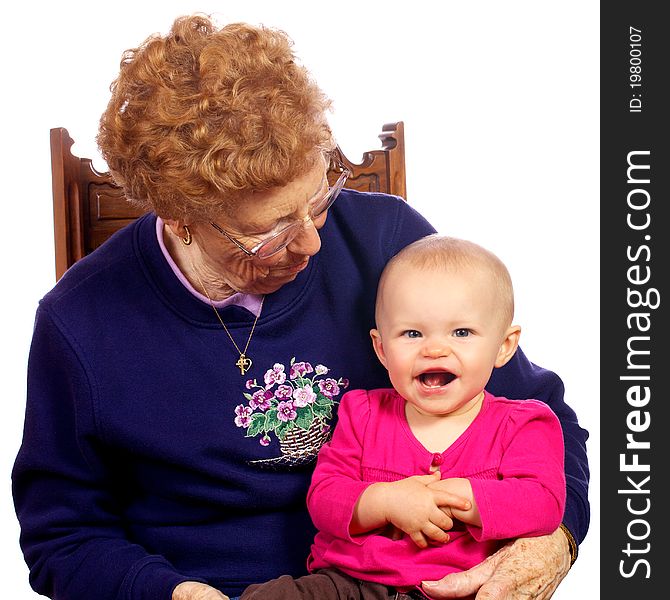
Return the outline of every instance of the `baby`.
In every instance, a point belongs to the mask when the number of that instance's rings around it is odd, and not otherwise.
[[[430,588],[421,584],[478,564],[512,538],[544,535],[553,532],[561,523],[565,501],[564,451],[560,422],[543,402],[495,397],[484,389],[494,368],[502,367],[517,350],[521,327],[512,324],[514,305],[512,283],[506,267],[495,255],[472,242],[432,234],[410,245],[388,262],[378,286],[375,329],[370,332],[377,357],[388,371],[393,389],[353,390],[343,396],[333,438],[320,452],[307,501],[317,532],[308,561],[310,575],[296,579],[286,576],[247,588],[241,599],[310,598],[314,599],[420,597]]]

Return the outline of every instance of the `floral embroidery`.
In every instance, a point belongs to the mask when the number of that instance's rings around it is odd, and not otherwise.
[[[250,406],[238,405],[235,410],[236,416],[235,420],[235,424],[239,427],[247,427],[251,424],[251,420],[250,416],[252,412],[252,408]]]
[[[260,436],[259,444],[269,446],[272,434],[279,440],[283,458],[314,459],[320,447],[330,435],[331,428],[328,422],[332,419],[333,407],[338,401],[336,397],[349,386],[349,380],[342,378],[323,377],[329,373],[329,368],[319,363],[315,368],[308,362],[297,362],[292,357],[287,378],[285,366],[279,363],[267,370],[263,378],[264,385],[259,384],[256,379],[246,381],[245,388],[250,391],[243,394],[248,403],[238,405],[235,409],[235,425],[246,430],[246,437]]]
[[[281,384],[285,382],[286,380],[285,368],[283,364],[276,363],[273,368],[267,371],[264,377],[264,379],[266,386],[271,386],[275,383]],[[247,388],[250,389],[249,382],[247,382]]]
[[[297,377],[301,377],[308,373],[314,372],[314,370],[311,364],[307,362],[300,362],[296,363],[291,363],[290,375],[291,379],[295,379]]]

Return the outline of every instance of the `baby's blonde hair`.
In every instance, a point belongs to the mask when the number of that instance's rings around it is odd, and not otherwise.
[[[404,248],[388,262],[381,276],[378,289],[376,306],[378,312],[384,284],[390,273],[400,265],[409,265],[418,269],[443,272],[451,270],[476,269],[489,275],[500,311],[501,319],[506,327],[511,324],[514,314],[514,296],[511,278],[507,267],[495,254],[479,245],[467,240],[435,234],[417,240]]]

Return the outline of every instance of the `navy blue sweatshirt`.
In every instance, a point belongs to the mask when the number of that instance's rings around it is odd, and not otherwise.
[[[169,600],[174,586],[185,580],[204,581],[233,597],[248,585],[284,574],[303,575],[314,531],[304,503],[315,455],[336,419],[337,402],[345,389],[389,387],[388,377],[373,352],[368,333],[373,324],[377,280],[387,260],[407,244],[435,230],[405,202],[393,197],[344,190],[331,210],[321,233],[322,248],[296,280],[267,296],[248,351],[254,365],[243,377],[235,364],[239,356],[211,309],[183,287],[166,262],[156,239],[155,215],[144,216],[120,232],[91,255],[76,263],[39,304],[28,366],[28,393],[24,437],[13,471],[13,493],[32,587],[40,594],[67,600]],[[533,365],[520,350],[508,365],[495,371],[488,388],[493,394],[513,398],[536,398],[547,402],[561,420],[565,436],[568,491],[564,522],[580,542],[588,528],[586,434],[563,399],[563,384],[555,374]],[[219,312],[240,346],[246,341],[254,315],[233,305]],[[274,378],[277,397],[263,392],[267,378]]]

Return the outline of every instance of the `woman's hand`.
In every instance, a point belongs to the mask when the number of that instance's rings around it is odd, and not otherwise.
[[[549,599],[570,568],[570,552],[567,539],[562,530],[558,529],[550,535],[532,538],[520,538],[508,544],[478,565],[464,572],[450,574],[438,581],[430,582],[423,582],[423,590],[433,599],[461,598],[476,595],[476,600],[527,600],[531,598],[538,600]]]
[[[187,581],[179,584],[175,587],[172,596],[172,600],[229,600],[228,596],[224,595],[218,590],[203,583]]]

